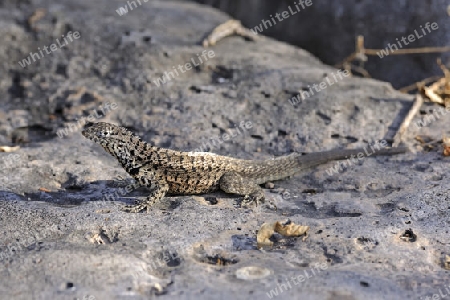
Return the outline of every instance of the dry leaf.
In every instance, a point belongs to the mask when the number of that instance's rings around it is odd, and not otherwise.
[[[282,224],[280,222],[276,222],[275,225],[275,232],[285,236],[299,236],[305,234],[307,234],[308,229],[309,231],[309,226],[307,226],[297,225],[289,221],[288,223]]]
[[[10,146],[0,146],[0,152],[13,152],[18,150],[19,148],[20,150],[20,146],[8,147]]]
[[[289,220],[284,223],[278,221],[274,223],[264,223],[261,227],[257,235],[257,243],[259,248],[263,246],[272,246],[273,242],[269,240],[275,232],[284,236],[291,237],[295,236],[296,237],[305,234],[303,241],[307,238],[307,233],[310,227],[308,226],[297,225]]]
[[[450,138],[444,136],[443,139],[443,144],[444,148],[443,153],[444,156],[450,156]]]
[[[450,255],[446,255],[446,256],[444,260],[444,268],[448,270],[450,270]]]

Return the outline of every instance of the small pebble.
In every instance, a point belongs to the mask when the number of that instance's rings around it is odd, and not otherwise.
[[[247,266],[249,267],[244,267],[237,270],[236,273],[236,277],[239,279],[248,280],[261,279],[270,275],[271,271],[268,269],[260,267],[252,266]]]
[[[274,187],[274,183],[270,182],[266,182],[268,183],[265,183],[265,188],[268,189],[273,189]]]

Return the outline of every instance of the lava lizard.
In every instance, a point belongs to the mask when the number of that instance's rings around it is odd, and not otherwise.
[[[143,201],[136,201],[136,205],[128,205],[123,208],[124,211],[131,212],[149,211],[151,206],[160,201],[166,194],[181,195],[206,193],[219,190],[229,193],[245,196],[242,203],[243,207],[255,201],[256,203],[264,201],[264,191],[259,185],[270,181],[282,179],[293,175],[305,169],[332,161],[346,159],[351,156],[358,156],[364,149],[333,150],[308,154],[304,155],[297,153],[266,160],[246,160],[229,157],[206,152],[182,152],[153,146],[145,142],[139,137],[123,127],[103,122],[87,123],[81,133],[87,138],[102,146],[105,150],[117,159],[126,171],[141,185],[151,189],[150,195]],[[371,154],[378,155],[389,155],[407,152],[409,148],[403,147],[381,148]]]

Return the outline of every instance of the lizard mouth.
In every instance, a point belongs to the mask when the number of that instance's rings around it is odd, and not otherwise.
[[[93,139],[95,135],[93,135],[93,134],[89,129],[95,124],[91,122],[87,122],[84,126],[82,132],[81,132],[83,136],[87,137],[85,138]]]

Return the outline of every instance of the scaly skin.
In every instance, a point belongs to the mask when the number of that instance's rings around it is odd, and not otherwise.
[[[101,145],[107,152],[116,157],[126,171],[142,185],[151,188],[151,192],[146,201],[140,202],[133,206],[125,206],[125,211],[134,212],[147,211],[167,194],[182,195],[207,193],[221,189],[225,192],[244,196],[244,205],[264,200],[264,193],[259,185],[269,181],[282,179],[295,174],[301,171],[330,161],[346,159],[364,151],[366,149],[334,150],[303,155],[297,153],[268,160],[259,161],[238,159],[206,152],[183,152],[156,147],[145,142],[125,128],[104,122],[86,124],[82,134],[87,138]],[[407,148],[378,149],[372,155],[390,155],[406,152]]]

